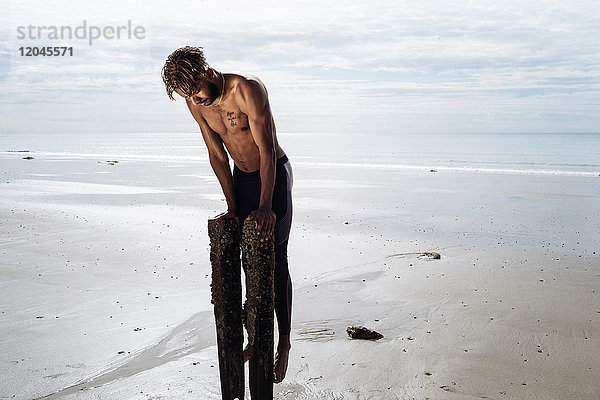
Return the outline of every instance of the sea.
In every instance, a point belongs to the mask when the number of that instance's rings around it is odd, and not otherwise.
[[[279,143],[295,164],[304,165],[370,169],[423,169],[452,172],[473,172],[483,174],[530,174],[584,176],[600,176],[600,133],[482,133],[446,134],[370,133],[360,134],[326,133],[292,133],[280,132],[278,136]],[[4,158],[15,152],[29,152],[28,156],[63,159],[142,159],[149,162],[197,162],[207,165],[207,152],[199,132],[186,133],[32,133],[26,134],[8,133],[0,134],[0,154],[4,154]]]

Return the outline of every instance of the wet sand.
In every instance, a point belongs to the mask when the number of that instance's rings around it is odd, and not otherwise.
[[[598,227],[600,223],[598,177],[585,177],[416,170],[391,171],[318,165],[298,160],[294,165],[294,217],[289,249],[290,268],[294,287],[292,348],[287,378],[275,387],[276,399],[528,399],[600,398],[600,272]],[[34,154],[34,160],[22,160],[20,154],[2,153],[0,160],[6,172],[0,188],[1,295],[0,332],[3,344],[0,366],[0,398],[109,399],[219,399],[219,381],[214,325],[210,300],[210,268],[206,220],[223,211],[224,203],[206,162],[127,160],[109,166],[92,156],[72,159]],[[378,341],[349,340],[345,330],[350,325],[364,325],[385,335]],[[440,260],[418,257],[420,252],[439,252]]]

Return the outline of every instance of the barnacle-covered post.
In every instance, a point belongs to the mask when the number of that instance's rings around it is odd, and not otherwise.
[[[208,220],[208,229],[211,250],[210,259],[212,266],[212,279],[211,288],[217,334],[217,343],[222,396],[223,400],[244,399],[243,334],[241,311],[242,296],[241,285],[240,246],[240,233],[238,217],[234,218],[220,218]]]
[[[273,331],[274,319],[274,270],[275,266],[274,239],[272,234],[267,240],[261,242],[257,234],[257,221],[253,219],[244,221],[242,233],[242,253],[243,261],[246,267],[247,297],[246,321],[248,334],[248,342],[252,350],[249,362],[249,385],[252,400],[264,400],[273,398],[273,351],[274,335]]]

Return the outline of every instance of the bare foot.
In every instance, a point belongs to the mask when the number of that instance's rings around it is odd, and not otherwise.
[[[287,369],[289,356],[289,352],[291,348],[291,344],[289,339],[289,335],[280,335],[276,353],[274,361],[273,374],[274,372],[274,383],[281,383],[285,377]]]

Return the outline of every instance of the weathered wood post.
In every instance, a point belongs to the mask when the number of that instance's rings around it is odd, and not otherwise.
[[[274,278],[275,260],[273,235],[262,243],[257,234],[257,221],[253,219],[244,221],[242,232],[242,253],[243,261],[246,267],[247,296],[246,322],[248,334],[248,340],[252,350],[249,362],[249,385],[252,400],[273,400],[273,359],[274,335],[273,331],[274,319]]]
[[[238,217],[234,218],[208,219],[208,229],[211,250],[210,259],[212,266],[212,281],[211,285],[212,299],[216,324],[218,353],[222,398],[224,400],[244,399],[244,389],[243,332],[241,310],[242,299],[240,255],[240,233]]]

